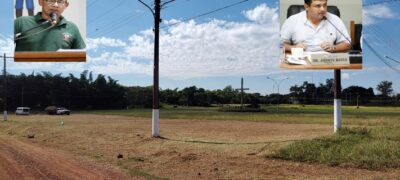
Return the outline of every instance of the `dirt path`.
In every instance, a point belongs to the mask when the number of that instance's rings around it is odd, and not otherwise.
[[[131,179],[115,169],[86,162],[79,161],[71,156],[50,150],[41,148],[36,146],[13,139],[7,139],[0,137],[0,179],[44,179],[42,178],[49,179]]]
[[[315,138],[332,134],[332,126],[320,124],[293,124],[261,122],[186,120],[163,119],[160,123],[160,134],[164,137],[156,139],[150,137],[151,119],[124,116],[75,114],[70,116],[49,116],[45,115],[25,116],[11,116],[12,121],[0,124],[0,179],[128,179],[114,168],[122,169],[130,174],[146,178],[159,177],[173,179],[317,179],[400,179],[400,169],[388,169],[377,171],[356,168],[350,165],[335,167],[322,164],[311,164],[273,159],[267,157],[272,152],[297,140]],[[93,161],[107,163],[108,167],[94,165]],[[29,134],[35,134],[35,138],[31,139],[25,138]],[[123,158],[117,159],[117,154],[123,154]],[[60,120],[64,122],[63,126],[59,125]]]

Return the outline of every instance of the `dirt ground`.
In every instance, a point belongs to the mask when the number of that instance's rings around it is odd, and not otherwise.
[[[0,122],[0,174],[7,174],[0,179],[17,179],[33,177],[37,179],[45,178],[56,179],[123,179],[140,177],[149,179],[156,178],[181,179],[395,179],[400,177],[400,169],[388,169],[380,171],[372,171],[355,168],[350,165],[335,167],[318,164],[310,164],[266,158],[270,154],[280,148],[297,140],[313,138],[332,134],[332,126],[328,125],[272,123],[260,122],[179,120],[161,119],[160,126],[161,139],[150,138],[151,128],[151,119],[120,116],[82,115],[59,116],[35,115],[33,116],[11,116],[9,122]],[[32,134],[35,138],[26,138]],[[118,154],[124,157],[117,158]]]
[[[145,179],[138,177],[136,178],[127,176],[122,172],[110,166],[109,167],[92,162],[85,162],[70,155],[39,147],[29,143],[25,143],[12,138],[6,138],[0,137],[0,179],[6,179],[8,180],[13,179],[17,180],[26,179]]]

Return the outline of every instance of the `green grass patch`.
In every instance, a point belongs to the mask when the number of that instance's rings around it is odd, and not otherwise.
[[[284,104],[279,106],[273,105],[264,105],[260,107],[266,112],[226,112],[218,111],[219,107],[188,107],[180,106],[176,108],[172,106],[165,105],[160,110],[160,118],[165,119],[178,119],[211,120],[222,120],[251,121],[274,122],[292,123],[313,124],[332,124],[333,116],[333,105],[288,105]],[[373,126],[388,126],[399,125],[400,119],[400,107],[364,107],[356,108],[356,106],[342,106],[343,118],[343,124],[346,125]],[[148,118],[151,118],[152,114],[152,109],[130,109],[128,110],[112,110],[90,111],[82,111],[77,113],[92,114],[117,115]]]
[[[334,135],[329,137],[318,138],[311,140],[304,140],[293,143],[284,148],[279,150],[272,155],[270,157],[303,162],[328,164],[333,166],[346,165],[354,166],[360,168],[370,169],[374,170],[388,168],[400,168],[400,134],[399,127],[381,127],[372,129],[362,128],[344,128]]]
[[[133,177],[142,177],[146,179],[147,180],[168,180],[167,178],[163,178],[155,176],[146,172],[135,168],[131,168],[124,166],[122,167],[128,171],[128,175],[132,176]]]

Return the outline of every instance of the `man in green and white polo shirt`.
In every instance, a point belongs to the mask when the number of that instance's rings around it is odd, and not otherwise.
[[[68,0],[38,0],[41,7],[42,5],[42,12],[37,13],[35,16],[25,16],[17,18],[14,23],[14,33],[20,35],[15,38],[16,46],[14,51],[56,51],[60,49],[84,49],[86,46],[76,25],[71,22],[66,20],[62,15],[63,11],[67,8],[69,4]],[[55,24],[51,20],[51,13],[56,13],[57,20]],[[43,26],[30,30],[28,30],[41,24],[45,24]],[[43,23],[47,21],[49,22],[47,23]]]

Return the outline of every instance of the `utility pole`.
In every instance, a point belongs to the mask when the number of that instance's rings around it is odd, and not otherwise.
[[[137,0],[141,3],[147,7],[151,12],[154,18],[154,32],[155,36],[154,43],[154,56],[153,77],[153,101],[152,122],[152,137],[160,137],[159,132],[159,31],[161,19],[161,11],[162,7],[169,3],[170,3],[176,0],[169,0],[165,2],[161,3],[161,0],[155,0],[154,3],[154,10],[148,5],[141,0]]]
[[[334,130],[335,134],[340,128],[341,130],[342,122],[342,113],[341,108],[342,104],[341,99],[341,70],[339,69],[335,70],[334,71]],[[351,94],[350,97],[351,99]]]
[[[4,105],[3,120],[6,121],[7,121],[8,114],[7,113],[7,82],[6,67],[6,60],[7,58],[5,52],[3,57],[4,59],[4,60],[3,79],[4,77]]]
[[[357,94],[357,109],[359,109],[359,98],[360,96],[361,95]]]

